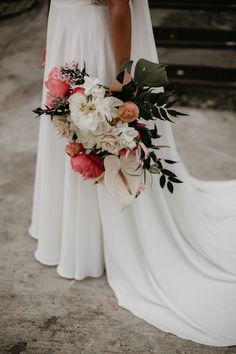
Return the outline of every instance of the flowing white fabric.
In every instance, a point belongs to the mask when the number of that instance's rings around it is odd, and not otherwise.
[[[146,191],[122,212],[120,207],[103,186],[91,184],[82,180],[80,176],[72,171],[69,159],[64,152],[65,141],[57,137],[48,117],[41,117],[40,126],[32,220],[29,232],[38,242],[35,257],[42,263],[49,265],[57,265],[57,271],[62,277],[80,279],[89,276],[97,277],[103,274],[105,265],[108,281],[117,297],[119,304],[155,326],[184,338],[210,345],[223,346],[236,345],[236,181],[204,182],[190,176],[183,163],[175,165],[176,173],[186,183],[177,185],[174,196],[160,188],[157,179],[147,184]],[[114,77],[115,69],[110,30],[110,20],[107,6],[90,5],[90,0],[53,0],[50,11],[48,27],[45,80],[51,67],[73,60],[86,63],[88,72],[93,76],[97,76],[103,83],[109,85]],[[135,0],[131,3],[133,32],[132,37],[132,59],[143,57],[152,61],[157,61],[157,57],[147,0]],[[173,160],[181,160],[176,150],[170,125],[158,122],[164,141],[172,146],[165,154]]]

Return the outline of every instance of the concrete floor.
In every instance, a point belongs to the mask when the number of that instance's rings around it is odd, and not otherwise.
[[[49,354],[94,354],[128,353],[139,354],[231,354],[236,353],[236,348],[216,348],[201,345],[180,339],[173,335],[165,333],[144,322],[118,306],[113,293],[107,284],[105,276],[97,279],[87,279],[81,282],[62,279],[58,276],[54,267],[43,266],[34,259],[34,251],[37,243],[29,236],[27,231],[30,221],[36,153],[38,124],[30,110],[39,104],[42,81],[42,71],[39,64],[40,50],[44,43],[45,27],[45,12],[33,13],[0,24],[1,38],[0,49],[1,53],[0,92],[1,101],[0,122],[0,160],[1,164],[0,187],[0,220],[1,224],[0,271],[0,354],[10,353]],[[177,145],[182,156],[191,173],[202,178],[228,179],[236,177],[236,159],[235,155],[236,141],[236,126],[235,115],[229,111],[218,111],[193,109],[187,109],[191,116],[177,123],[174,128]]]

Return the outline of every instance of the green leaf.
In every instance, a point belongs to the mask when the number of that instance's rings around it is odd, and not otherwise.
[[[160,178],[160,184],[161,188],[164,188],[166,181],[166,176],[164,175],[163,174]]]
[[[133,61],[130,60],[128,61],[123,62],[120,68],[120,72],[127,70],[129,74],[130,72],[131,74],[131,72]]]
[[[177,178],[173,177],[169,177],[169,180],[174,183],[184,183],[182,181]]]
[[[160,160],[159,159],[157,163],[160,169],[163,169],[163,166]]]
[[[179,112],[175,110],[168,110],[168,113],[172,116],[176,117],[181,116],[187,116],[189,115],[181,112]]]
[[[172,177],[176,178],[177,176],[171,171],[167,169],[162,169],[162,173],[170,177]]]
[[[177,162],[172,160],[166,159],[164,159],[165,162],[169,164],[176,164]]]
[[[169,181],[168,180],[167,187],[170,193],[173,193],[174,189],[174,188],[173,184]]]
[[[158,106],[154,106],[153,105],[152,110],[154,117],[162,120],[166,120],[161,116],[160,111]]]
[[[135,68],[134,79],[136,83],[140,86],[156,87],[160,87],[165,86],[168,84],[167,74],[166,73],[165,66],[162,64],[154,63],[145,59],[139,59],[137,63]]]
[[[170,92],[166,91],[168,92],[151,93],[151,98],[153,102],[154,103],[159,106],[161,106],[168,103],[168,101],[172,94],[172,92]]]
[[[124,70],[122,71],[120,71],[116,77],[117,81],[121,84],[123,84],[125,72]]]
[[[175,99],[175,100],[168,102],[165,106],[166,109],[171,107],[176,103],[178,102],[178,99]]]
[[[165,109],[160,107],[160,112],[162,116],[164,119],[169,121],[173,123],[174,123],[168,116],[168,115]]]
[[[157,162],[157,157],[155,153],[153,152],[149,152],[149,155],[154,162]]]
[[[132,66],[133,62],[134,61],[126,61],[124,62],[123,62],[120,68],[120,70],[116,77],[117,81],[122,84],[123,84],[125,73],[127,70],[130,74]]]

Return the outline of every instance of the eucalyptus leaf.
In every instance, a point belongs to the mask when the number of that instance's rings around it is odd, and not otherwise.
[[[171,171],[167,169],[162,169],[162,173],[170,177],[172,177],[176,178],[177,176]]]
[[[173,177],[169,177],[169,180],[174,183],[184,183],[182,181],[177,178]]]
[[[160,184],[161,188],[164,188],[166,181],[166,176],[164,175],[163,174],[160,178]]]
[[[174,188],[173,184],[169,181],[168,180],[167,187],[170,193],[173,193],[174,189]]]
[[[165,162],[169,164],[176,164],[177,162],[172,160],[166,159],[164,159]]]
[[[168,115],[165,109],[160,107],[160,112],[162,116],[164,119],[169,121],[173,123],[174,123],[168,116]]]
[[[189,115],[181,112],[179,112],[175,110],[168,110],[168,113],[171,115],[175,117],[182,116],[187,116]]]
[[[162,117],[158,106],[153,106],[152,110],[153,112],[154,117],[158,119],[164,120],[164,118]]]
[[[166,109],[171,107],[176,103],[178,102],[178,99],[171,101],[166,104],[165,107]]]
[[[149,155],[154,162],[157,162],[157,157],[155,153],[153,152],[149,152]]]

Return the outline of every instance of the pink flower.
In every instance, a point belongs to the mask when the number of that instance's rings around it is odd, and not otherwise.
[[[60,70],[58,67],[54,67],[50,72],[48,77],[48,81],[45,82],[45,85],[49,91],[49,94],[54,97],[60,97],[64,96],[69,89],[70,87],[71,86],[64,81],[59,78],[58,74]]]
[[[79,93],[83,95],[84,95],[85,89],[82,87],[77,87],[74,89],[73,90],[70,96],[74,95],[75,93]]]
[[[138,119],[139,117],[139,110],[138,106],[134,103],[130,101],[128,101],[126,102],[118,108],[118,115],[120,119],[124,122],[131,122]]]
[[[119,152],[119,154],[120,156],[124,156],[128,154],[135,155],[136,153],[137,148],[136,150],[136,148],[131,150],[124,148],[122,148]]]
[[[146,128],[146,125],[143,123],[136,123],[135,128],[137,130],[138,130],[138,134],[137,138],[138,140],[142,140],[142,133],[141,135],[142,130]],[[139,131],[140,128],[141,131]]]
[[[75,172],[77,172],[81,174],[85,180],[88,179],[93,179],[97,178],[102,175],[103,175],[104,169],[103,159],[98,156],[90,155],[83,153],[79,155],[71,158],[71,162],[72,168]]]
[[[135,126],[135,128],[139,128],[142,129],[146,127],[146,124],[142,123],[136,123]]]
[[[73,142],[68,144],[67,144],[65,148],[66,153],[71,157],[74,157],[79,155],[84,149],[82,144],[81,143]]]

